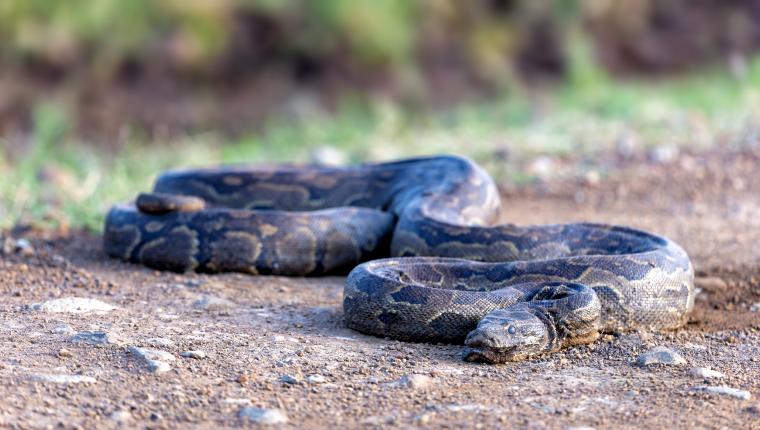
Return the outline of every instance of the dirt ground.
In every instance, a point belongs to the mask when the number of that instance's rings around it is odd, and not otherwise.
[[[684,246],[694,261],[699,291],[693,316],[686,328],[670,333],[626,333],[605,336],[598,342],[526,362],[494,366],[462,362],[462,346],[405,343],[364,336],[342,325],[342,278],[297,278],[163,273],[109,259],[101,251],[99,237],[79,232],[67,234],[19,230],[4,233],[10,244],[0,263],[0,427],[21,428],[218,428],[261,425],[268,421],[287,428],[502,428],[553,429],[586,428],[760,428],[760,211],[760,154],[749,152],[717,151],[699,154],[683,154],[665,162],[600,160],[614,169],[602,171],[576,160],[559,161],[562,173],[525,187],[504,186],[504,222],[537,223],[585,220],[627,224],[668,235]],[[72,296],[96,299],[116,307],[108,312],[58,313],[30,305]],[[687,364],[641,367],[635,363],[638,356],[658,345],[682,354]],[[738,396],[706,392],[706,386],[739,389]],[[724,377],[694,376],[694,367],[720,371]],[[144,360],[134,346],[159,350]],[[196,359],[182,354],[194,350]]]

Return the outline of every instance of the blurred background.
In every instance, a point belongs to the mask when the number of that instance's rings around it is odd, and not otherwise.
[[[603,179],[618,163],[673,163],[685,152],[723,148],[754,148],[759,144],[760,103],[760,0],[736,0],[566,0],[376,0],[10,0],[0,3],[0,168],[6,176],[0,183],[0,226],[84,227],[99,230],[107,207],[149,187],[158,170],[172,166],[232,162],[309,162],[341,164],[444,152],[465,154],[480,162],[503,184],[524,184],[571,176],[593,182]]]

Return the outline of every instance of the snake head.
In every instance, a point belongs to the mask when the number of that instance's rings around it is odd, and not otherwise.
[[[495,310],[488,314],[478,323],[477,328],[469,333],[465,341],[468,347],[463,358],[467,361],[477,361],[491,363],[503,363],[509,361],[518,361],[545,352],[549,349],[550,337],[545,321],[539,317],[527,307],[521,306],[517,309],[511,308]]]

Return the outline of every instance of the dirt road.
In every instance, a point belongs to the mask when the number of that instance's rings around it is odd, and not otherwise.
[[[342,327],[342,277],[308,279],[238,275],[177,275],[110,260],[101,253],[99,238],[90,234],[23,231],[5,232],[5,254],[0,261],[0,426],[27,428],[113,428],[123,426],[145,428],[216,428],[267,424],[292,428],[360,427],[565,429],[572,428],[760,428],[760,163],[757,153],[715,153],[683,156],[668,163],[624,163],[607,175],[594,170],[571,177],[557,177],[524,187],[504,187],[504,222],[535,223],[587,220],[627,224],[668,235],[685,247],[695,263],[699,292],[690,324],[677,332],[609,334],[596,343],[527,362],[496,366],[461,362],[462,346],[404,343],[365,336]],[[684,364],[638,366],[637,357],[659,345],[684,358]],[[95,299],[100,302],[63,300],[73,298]]]

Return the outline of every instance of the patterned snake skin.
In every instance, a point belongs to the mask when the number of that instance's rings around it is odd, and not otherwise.
[[[637,329],[674,329],[684,324],[694,303],[693,270],[685,250],[666,238],[624,227],[585,223],[531,226],[493,225],[500,211],[500,197],[490,177],[470,160],[452,155],[342,168],[308,166],[234,167],[170,171],[159,176],[152,193],[140,195],[136,202],[112,207],[106,219],[104,246],[108,255],[160,269],[209,272],[236,271],[256,274],[313,275],[350,272],[343,295],[346,326],[365,333],[409,341],[466,342],[465,359],[492,362],[517,360],[576,344],[591,342],[602,332]]]

